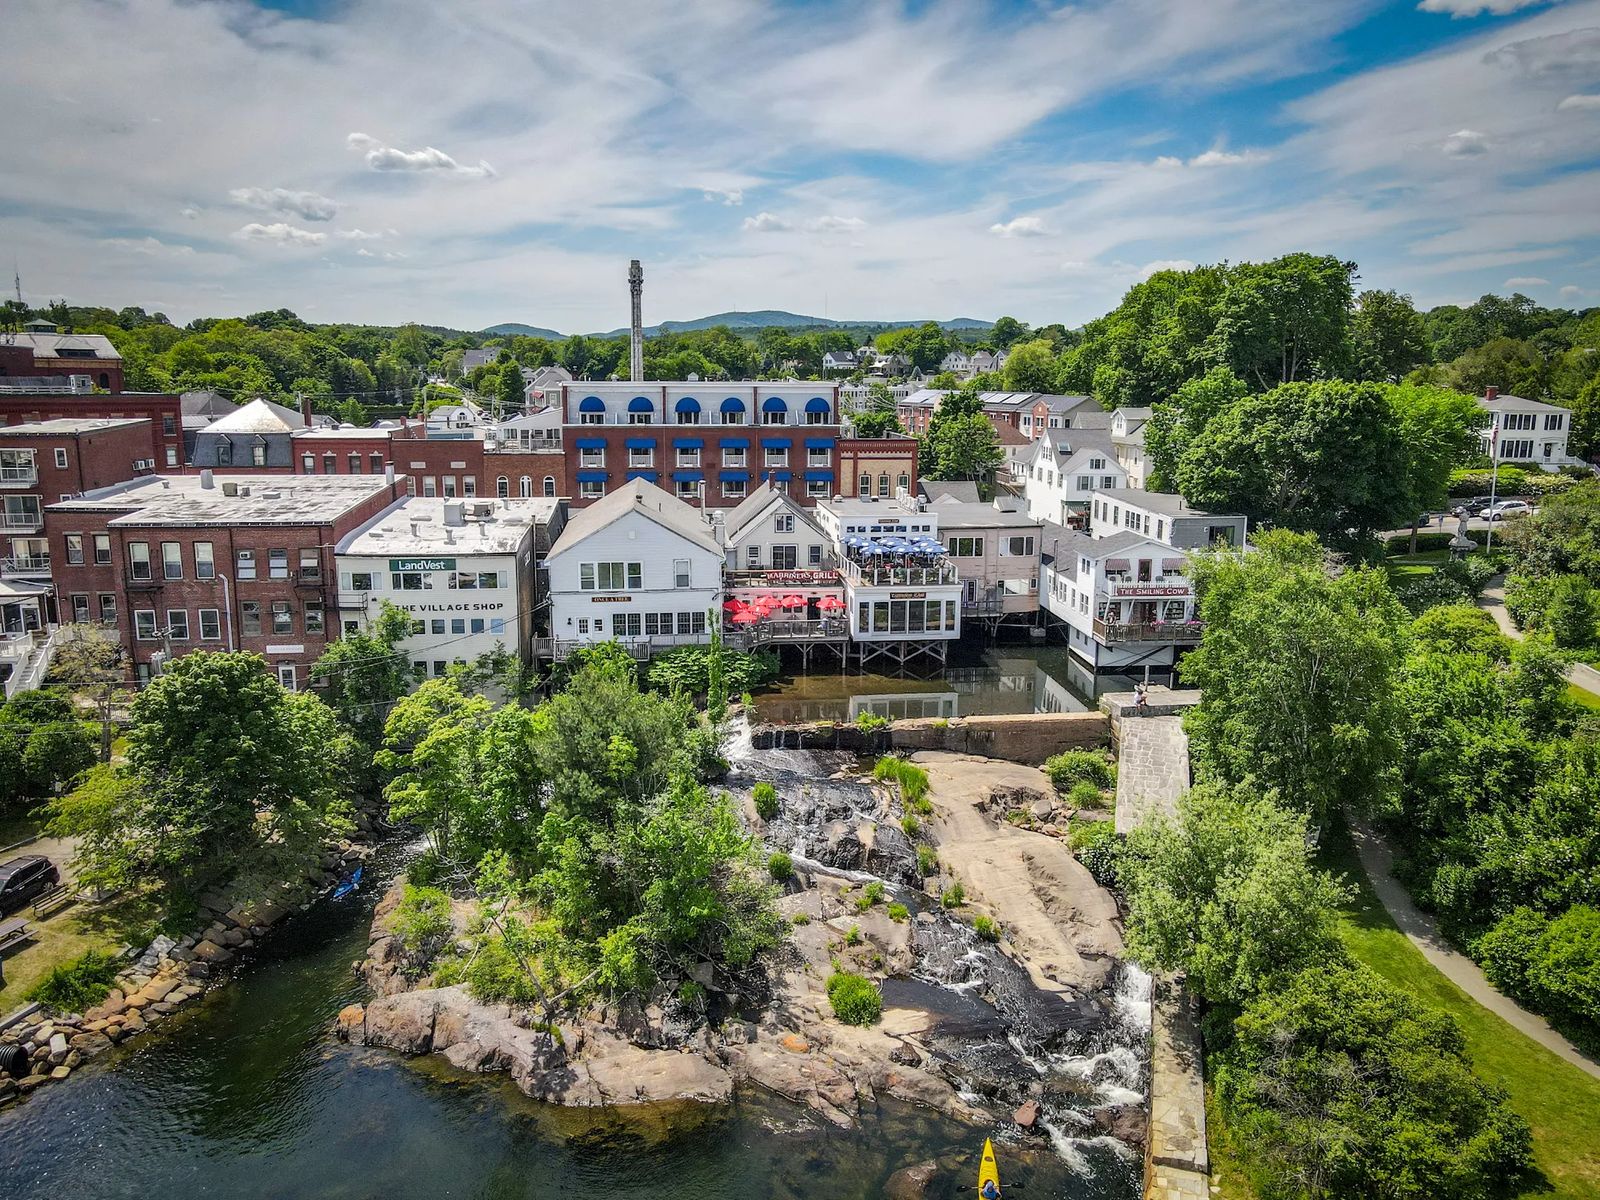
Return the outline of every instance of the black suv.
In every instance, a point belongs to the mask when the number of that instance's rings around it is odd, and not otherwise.
[[[0,916],[21,908],[39,896],[59,886],[60,876],[57,868],[48,858],[38,855],[26,855],[0,863]]]
[[[1479,496],[1463,502],[1455,507],[1452,511],[1452,515],[1459,516],[1464,514],[1470,517],[1482,516],[1486,514],[1491,505],[1491,498],[1487,496]]]

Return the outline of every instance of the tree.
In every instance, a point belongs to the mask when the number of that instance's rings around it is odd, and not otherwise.
[[[1425,319],[1415,309],[1410,296],[1391,291],[1368,290],[1357,296],[1351,323],[1351,337],[1356,378],[1397,384],[1412,371],[1432,360]]]
[[[93,745],[69,700],[52,689],[21,692],[0,706],[0,806],[51,797],[67,787],[96,761]]]
[[[1180,667],[1184,681],[1202,690],[1202,701],[1185,719],[1194,755],[1204,776],[1233,784],[1253,778],[1260,787],[1276,792],[1282,803],[1307,810],[1319,820],[1345,806],[1372,808],[1393,789],[1397,758],[1395,684],[1407,616],[1378,570],[1336,568],[1313,537],[1271,531],[1258,537],[1255,552],[1221,550],[1194,555],[1192,565],[1204,628],[1201,644]]]
[[[1128,897],[1127,943],[1130,955],[1147,969],[1185,972],[1191,987],[1212,1004],[1243,1004],[1297,970],[1338,957],[1337,942],[1331,927],[1330,910],[1348,896],[1348,891],[1311,865],[1305,814],[1284,808],[1248,784],[1230,787],[1207,783],[1190,791],[1180,801],[1177,822],[1148,824],[1131,833],[1117,870]]]
[[[410,634],[411,620],[407,612],[384,600],[377,618],[369,630],[347,633],[330,645],[312,666],[309,679],[361,747],[360,791],[370,794],[377,787],[373,772],[373,756],[383,742],[385,725],[392,706],[407,693],[413,679],[407,656],[395,647]]]
[[[1215,416],[1248,395],[1249,388],[1226,367],[1215,367],[1202,376],[1186,381],[1167,402],[1154,405],[1150,419],[1144,427],[1146,456],[1148,461],[1147,486],[1153,490],[1168,491],[1175,489],[1178,465],[1195,437],[1206,428]]]
[[[1503,393],[1533,399],[1545,399],[1550,392],[1550,363],[1532,343],[1502,337],[1492,339],[1465,352],[1447,365],[1447,377],[1452,387],[1474,395],[1481,394],[1487,386],[1495,386]]]
[[[1444,507],[1448,501],[1451,472],[1478,449],[1478,431],[1489,417],[1473,398],[1442,388],[1405,385],[1388,388],[1387,397],[1403,455],[1401,469],[1408,494],[1402,499],[1404,520],[1411,525],[1414,551],[1419,522],[1423,513]]]
[[[73,693],[87,698],[93,703],[100,722],[100,762],[109,763],[111,757],[114,707],[127,693],[128,666],[125,653],[118,642],[97,627],[89,625],[69,625],[59,631],[57,648],[51,664],[51,674]]]
[[[1600,455],[1600,370],[1577,393],[1573,402],[1568,447],[1569,452],[1577,457],[1588,460]]]
[[[1005,388],[1010,391],[1050,393],[1056,390],[1061,367],[1048,340],[1039,339],[1019,344],[1010,351],[1002,374]]]
[[[936,432],[930,428],[926,443],[932,457],[932,468],[922,472],[925,478],[951,480],[989,480],[1003,460],[996,429],[987,416],[981,412],[947,419]]]
[[[1296,253],[1262,264],[1240,263],[1228,269],[1226,290],[1219,305],[1211,344],[1216,360],[1226,364],[1238,375],[1261,389],[1336,374],[1347,362],[1350,351],[1350,318],[1355,265],[1333,257]]]
[[[1528,1126],[1507,1107],[1504,1093],[1473,1075],[1455,1019],[1390,985],[1365,967],[1337,961],[1302,971],[1279,988],[1260,993],[1235,1023],[1233,1041],[1212,1060],[1214,1082],[1239,1146],[1275,1186],[1264,1194],[1322,1199],[1378,1195],[1395,1200],[1431,1200],[1442,1195],[1487,1199],[1520,1193],[1532,1156]]]
[[[876,438],[885,437],[893,433],[905,433],[904,427],[894,411],[867,410],[855,414],[850,418],[854,436],[864,438]]]
[[[1001,316],[994,324],[990,339],[997,351],[1002,351],[1028,336],[1029,330],[1027,324],[1008,316]],[[1019,390],[1045,390],[1043,389],[1029,388]]]

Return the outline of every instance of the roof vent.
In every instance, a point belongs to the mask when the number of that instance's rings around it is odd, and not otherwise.
[[[210,469],[204,469],[200,472],[199,479],[199,485],[202,490],[211,490],[215,487],[213,474]]]
[[[221,489],[224,495],[228,497],[235,497],[238,493],[238,484],[234,481],[224,481],[221,485]]]

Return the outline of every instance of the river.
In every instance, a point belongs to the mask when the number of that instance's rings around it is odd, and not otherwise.
[[[352,1048],[332,1039],[331,1024],[338,1009],[365,996],[350,967],[365,950],[372,903],[404,858],[404,848],[391,843],[369,869],[369,886],[346,901],[326,902],[274,930],[232,981],[134,1044],[103,1056],[68,1080],[0,1112],[0,1194],[10,1200],[193,1197],[353,1200],[449,1197],[498,1198],[549,1196],[559,1188],[590,1200],[753,1200],[764,1197],[877,1197],[895,1169],[932,1158],[942,1165],[927,1194],[932,1200],[971,1194],[982,1137],[989,1132],[901,1104],[884,1104],[851,1131],[840,1131],[777,1099],[745,1094],[732,1106],[655,1111],[641,1122],[606,1113],[563,1110],[535,1104],[495,1077],[460,1076],[432,1060],[409,1062],[384,1052]],[[998,1148],[1004,1178],[1039,1198],[1123,1200],[1138,1194],[1136,1165],[1111,1154],[1072,1165],[1037,1143]]]

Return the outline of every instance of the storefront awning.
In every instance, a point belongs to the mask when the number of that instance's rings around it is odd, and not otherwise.
[[[578,470],[576,475],[579,482],[604,482],[608,480],[610,472],[602,470]]]
[[[602,438],[576,438],[574,444],[579,450],[588,449],[603,449],[606,441]]]
[[[1126,571],[1130,569],[1130,565],[1129,560],[1120,558],[1111,558],[1104,561],[1104,568],[1108,571]]]

